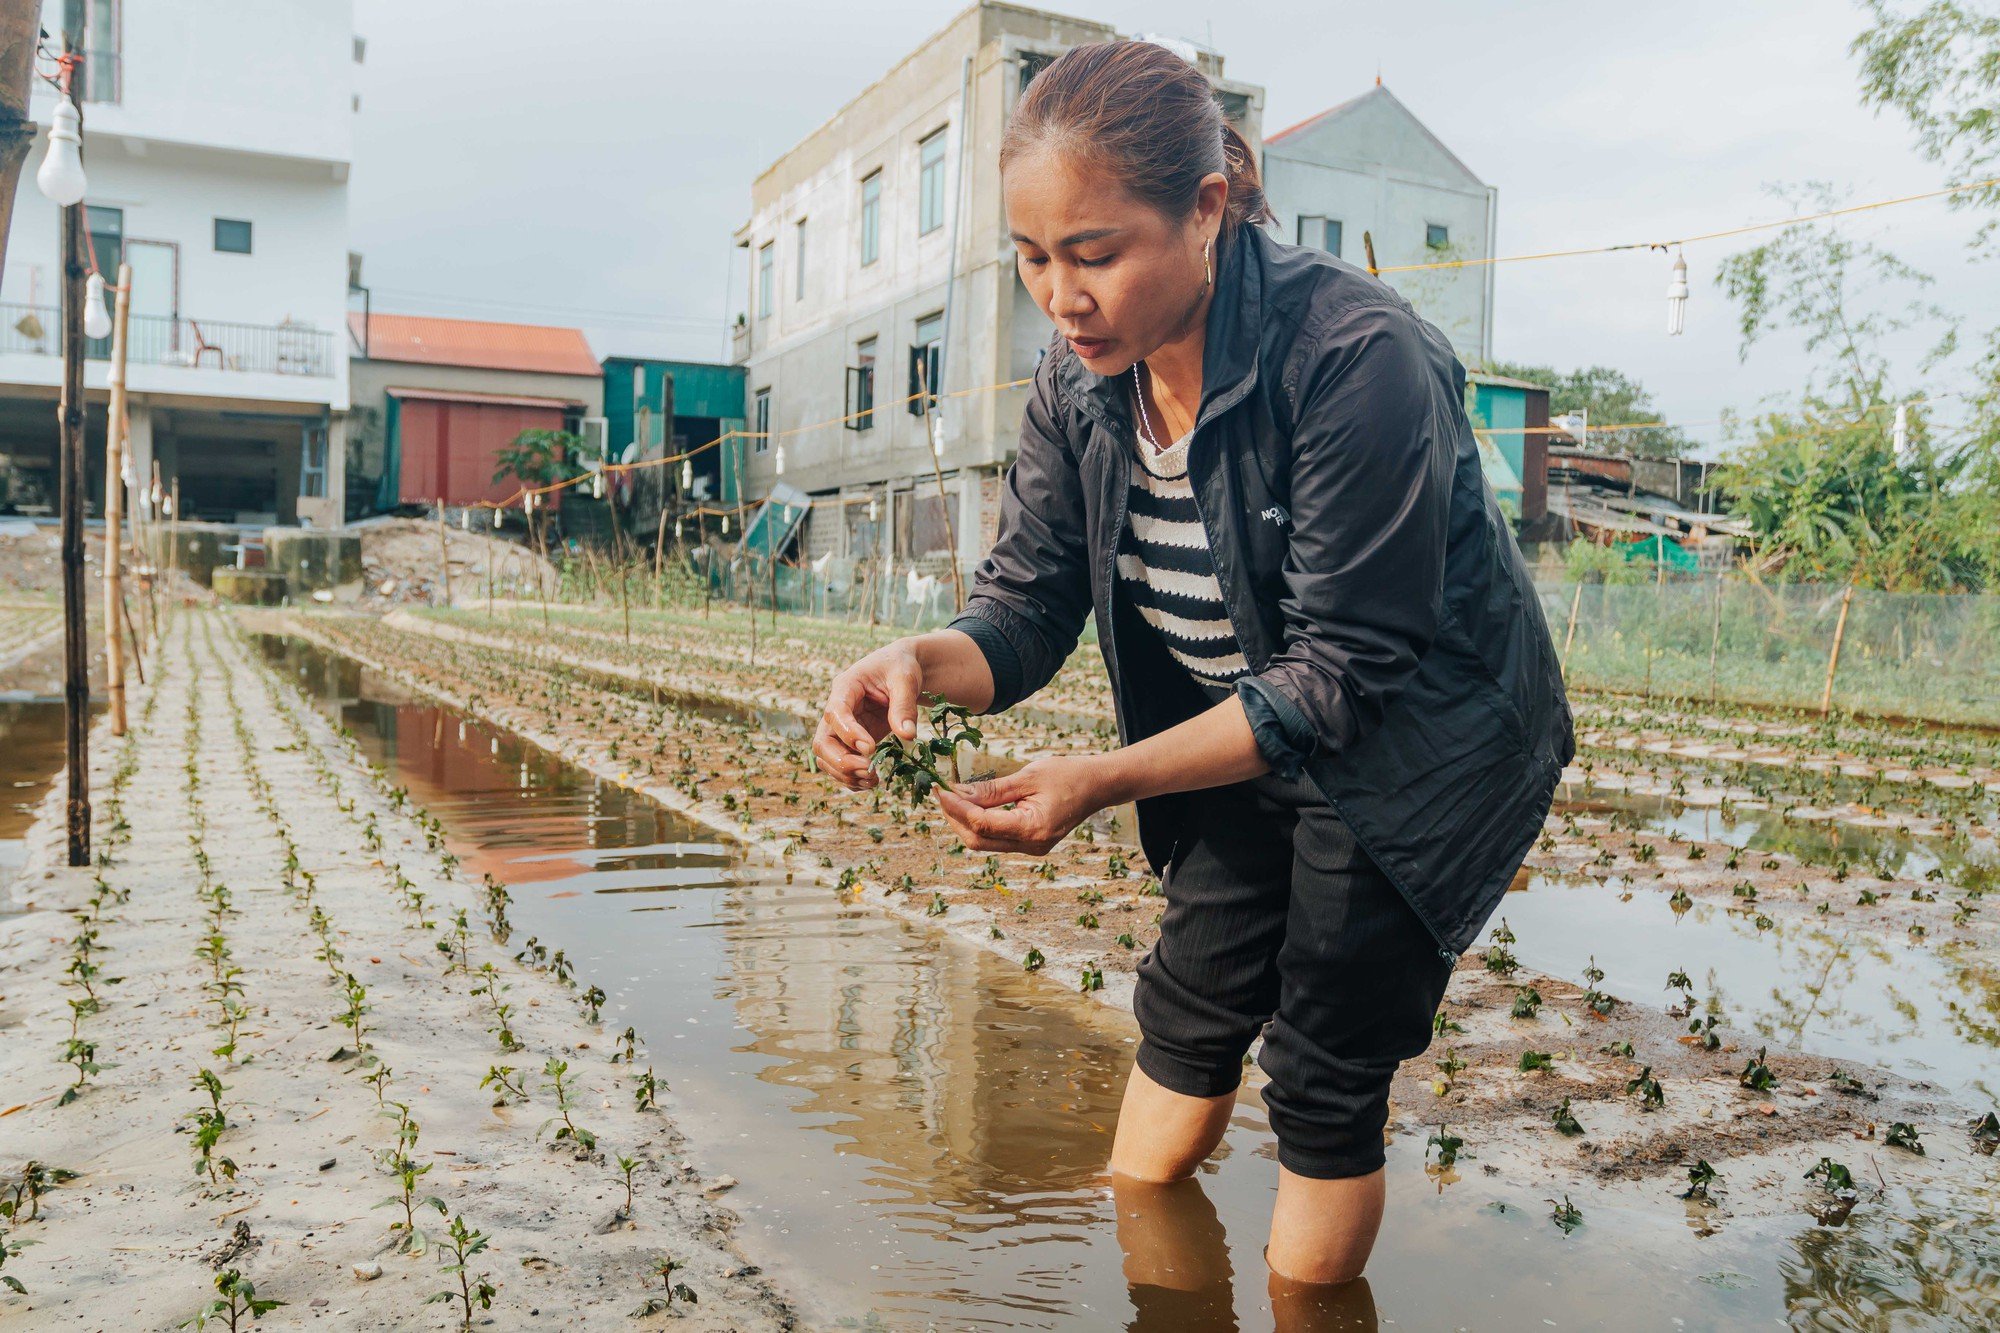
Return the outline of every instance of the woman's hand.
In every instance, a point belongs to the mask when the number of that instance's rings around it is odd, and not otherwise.
[[[1034,760],[1013,773],[996,778],[937,788],[936,795],[943,814],[969,850],[1043,855],[1105,803],[1096,767],[1085,757],[1057,757]]]
[[[904,740],[915,739],[917,706],[923,687],[923,668],[916,653],[907,640],[898,640],[867,654],[834,678],[811,746],[822,770],[852,791],[878,786],[879,778],[868,765],[877,743],[892,730]]]

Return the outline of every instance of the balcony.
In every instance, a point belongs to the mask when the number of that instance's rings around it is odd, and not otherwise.
[[[217,369],[230,372],[324,378],[335,375],[333,333],[294,322],[270,326],[181,317],[132,314],[129,318],[127,356],[128,364]],[[58,307],[0,302],[0,354],[61,355],[60,313]],[[110,339],[85,339],[85,356],[91,360],[109,360]]]

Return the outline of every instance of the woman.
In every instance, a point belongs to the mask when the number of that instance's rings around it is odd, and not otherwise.
[[[1222,1138],[1249,1045],[1258,1035],[1281,1171],[1266,1257],[1275,1281],[1341,1283],[1361,1274],[1380,1223],[1388,1091],[1397,1064],[1424,1051],[1452,965],[1481,929],[1539,832],[1573,736],[1561,675],[1528,573],[1488,486],[1463,406],[1464,372],[1443,337],[1382,282],[1321,252],[1277,243],[1256,226],[1270,218],[1248,146],[1221,118],[1204,77],[1162,46],[1133,41],[1078,47],[1048,66],[1025,92],[1001,147],[1005,207],[1021,278],[1059,332],[1036,374],[993,548],[979,566],[967,608],[944,629],[901,639],[856,661],[834,681],[813,746],[825,770],[851,789],[875,785],[868,756],[889,730],[913,738],[920,691],[995,713],[1040,690],[1073,650],[1087,609],[1094,613],[1124,747],[1104,754],[1040,759],[1005,777],[938,792],[941,810],[970,850],[1042,855],[1096,810],[1136,800],[1141,841],[1167,899],[1159,940],[1138,964],[1133,1008],[1142,1033],[1111,1152],[1113,1179],[1172,1180],[1190,1175]]]

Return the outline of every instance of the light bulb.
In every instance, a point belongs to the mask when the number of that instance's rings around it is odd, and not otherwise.
[[[162,509],[163,515],[169,517],[173,516],[174,508],[172,497],[169,495],[162,500]]]
[[[461,511],[461,529],[468,532],[470,528],[470,508]]]
[[[1894,456],[1900,460],[1907,454],[1909,447],[1909,428],[1908,407],[1907,403],[1898,403],[1895,409],[1892,432],[1893,448]]]
[[[602,469],[594,467],[592,472],[591,491],[593,499],[602,499],[604,495],[604,482]]]
[[[56,107],[50,127],[48,149],[36,176],[37,186],[47,198],[63,207],[75,205],[83,199],[87,188],[81,153],[80,115],[73,101],[65,97]]]
[[[785,470],[785,451],[782,443],[776,447],[774,457],[775,475],[782,476]]]
[[[112,321],[105,304],[105,283],[101,273],[93,272],[87,276],[86,285],[83,327],[86,336],[93,339],[103,339],[112,332]]]
[[[691,459],[683,460],[681,471],[681,487],[684,492],[692,488],[693,472]]]
[[[1684,332],[1685,310],[1689,294],[1688,271],[1684,255],[1677,253],[1671,271],[1668,299],[1669,306],[1668,319],[1668,336],[1679,336]]]
[[[493,511],[493,525],[496,530],[500,529],[502,524],[502,512],[500,507],[496,505]]]

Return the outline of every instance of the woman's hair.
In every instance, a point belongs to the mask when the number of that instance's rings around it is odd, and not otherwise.
[[[1194,210],[1200,181],[1209,173],[1222,173],[1229,182],[1222,230],[1226,236],[1239,224],[1271,220],[1255,157],[1246,139],[1225,121],[1206,78],[1192,64],[1165,47],[1149,41],[1121,40],[1074,47],[1039,73],[1024,92],[1008,124],[1000,150],[1000,167],[1032,148],[1051,147],[1100,168],[1164,216],[1178,222]]]

